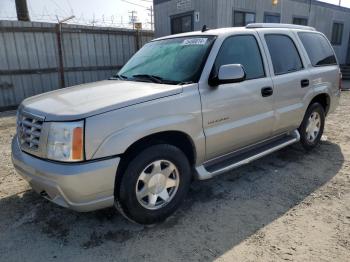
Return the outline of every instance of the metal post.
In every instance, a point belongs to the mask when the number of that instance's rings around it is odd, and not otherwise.
[[[57,16],[58,23],[56,24],[56,28],[57,44],[58,48],[59,70],[59,76],[60,88],[64,88],[65,86],[64,65],[63,54],[62,35],[62,24],[74,18],[75,18],[75,16],[71,16],[69,17],[64,19],[60,21]]]
[[[308,17],[308,25],[311,25],[311,12],[312,4],[312,0],[309,0],[309,4]]]
[[[281,10],[280,19],[280,23],[283,23],[283,0],[281,0]]]
[[[137,27],[136,32],[136,50],[137,52],[140,48],[140,31]]]
[[[64,66],[63,58],[62,43],[62,24],[60,23],[59,22],[56,26],[56,31],[57,41],[58,51],[59,69],[58,67],[59,75],[60,88],[64,88],[65,86]]]

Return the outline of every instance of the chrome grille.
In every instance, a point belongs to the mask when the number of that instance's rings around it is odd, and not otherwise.
[[[17,129],[18,139],[22,149],[25,150],[34,151],[34,152],[39,150],[40,144],[40,140],[44,118],[37,116],[24,112],[19,111],[18,113],[17,120]]]

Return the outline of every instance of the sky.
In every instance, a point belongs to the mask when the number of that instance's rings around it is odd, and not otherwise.
[[[97,25],[100,24],[126,26],[129,21],[130,11],[137,11],[138,20],[144,24],[144,28],[150,28],[150,18],[148,9],[152,4],[152,0],[27,0],[30,14],[32,20],[40,20],[56,22],[56,15],[61,19],[73,15],[77,18],[71,22],[76,22],[84,24],[91,24],[92,22]],[[0,0],[0,19],[15,19],[16,15],[15,10],[14,0]],[[341,0],[342,6],[349,7],[350,9],[350,0]],[[325,2],[339,5],[339,0],[321,0]]]
[[[341,0],[341,4],[342,6],[350,8],[350,0]],[[337,5],[339,4],[339,0],[322,0],[322,2],[325,2]]]
[[[130,11],[137,11],[138,20],[146,24],[150,22],[150,18],[148,9],[152,6],[152,0],[74,0],[27,0],[30,16],[32,20],[48,20],[53,22],[57,22],[56,14],[60,19],[74,15],[80,23],[90,23],[94,20],[96,24],[103,23],[113,23],[118,25],[122,23],[126,25],[129,21]],[[15,6],[15,0],[0,0],[0,19],[9,18],[15,19],[16,15]]]

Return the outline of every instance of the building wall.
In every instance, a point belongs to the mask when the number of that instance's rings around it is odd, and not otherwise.
[[[194,21],[194,30],[200,30],[205,23],[209,28],[216,28],[217,26],[217,0],[198,0],[200,1],[192,0],[156,0],[154,5],[155,17],[155,25],[156,37],[167,35],[171,34],[171,17],[175,15],[190,12],[199,12],[200,16],[199,22]],[[201,22],[205,21],[206,23]]]
[[[179,14],[191,11],[200,13],[200,21],[194,24],[194,29],[199,30],[205,24],[210,28],[216,28],[233,26],[233,15],[234,11],[247,11],[256,13],[256,22],[263,22],[265,13],[273,13],[280,14],[282,23],[293,23],[293,17],[299,17],[308,18],[309,25],[314,27],[319,31],[323,32],[331,40],[333,22],[340,22],[344,24],[342,44],[334,46],[335,51],[337,54],[339,61],[343,64],[350,61],[345,61],[349,47],[350,25],[350,9],[332,5],[312,0],[280,0],[278,5],[272,5],[272,0],[154,0],[155,6],[156,25],[155,23],[156,36],[161,36],[171,34],[170,21],[170,17]],[[176,5],[180,2],[188,2],[184,9],[178,9]]]

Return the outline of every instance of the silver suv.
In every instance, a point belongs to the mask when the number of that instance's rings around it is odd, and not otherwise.
[[[79,211],[90,211],[115,205],[127,218],[138,223],[150,224],[162,221],[177,209],[187,193],[192,179],[208,179],[299,141],[307,151],[318,145],[323,132],[326,115],[334,111],[339,101],[341,75],[333,49],[325,36],[309,27],[275,24],[251,24],[245,27],[208,30],[164,37],[148,43],[111,79],[54,91],[27,99],[19,106],[17,119],[18,129],[12,144],[12,159],[17,172],[28,180],[34,190],[56,204]]]

